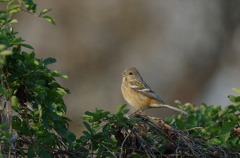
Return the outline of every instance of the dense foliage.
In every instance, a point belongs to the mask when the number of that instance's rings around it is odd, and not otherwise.
[[[87,112],[82,117],[83,119],[88,120],[89,123],[85,122],[84,124],[88,130],[83,132],[81,139],[88,146],[84,146],[86,151],[92,150],[97,152],[95,154],[103,155],[102,154],[104,150],[105,156],[126,157],[130,155],[130,157],[202,157],[240,157],[240,92],[239,90],[235,89],[233,90],[238,93],[238,96],[228,96],[233,103],[223,109],[219,106],[208,106],[203,104],[197,107],[189,103],[182,105],[179,101],[175,101],[179,106],[190,114],[188,117],[181,114],[171,117],[167,117],[165,121],[159,118],[150,117],[145,114],[140,112],[133,117],[131,116],[124,117],[122,114],[126,114],[128,110],[123,108],[127,105],[121,105],[118,109],[117,114],[112,114],[106,111],[100,110],[96,110],[96,112]],[[102,122],[104,124],[100,126]]]
[[[55,25],[53,18],[45,15],[52,9],[45,9],[37,14],[37,4],[32,0],[0,0],[0,3],[6,5],[6,10],[0,10],[0,89],[1,96],[0,115],[0,157],[8,157],[12,156],[19,157],[63,157],[67,156],[72,157],[156,157],[188,157],[221,157],[230,155],[233,157],[240,157],[240,112],[240,90],[234,89],[238,96],[228,96],[233,103],[223,109],[219,106],[208,106],[204,104],[197,107],[191,104],[187,104],[183,105],[177,101],[178,106],[188,112],[190,116],[179,115],[166,118],[165,121],[159,118],[154,118],[140,112],[135,115],[126,115],[129,111],[124,104],[118,107],[116,114],[111,113],[107,111],[96,109],[95,113],[87,111],[81,118],[85,120],[84,125],[86,129],[80,138],[76,138],[75,134],[68,130],[68,124],[71,120],[63,116],[66,111],[66,106],[62,98],[64,94],[68,94],[70,92],[55,81],[55,77],[67,78],[67,76],[56,71],[50,70],[47,66],[57,61],[53,58],[41,59],[37,59],[33,47],[25,42],[14,30],[12,24],[18,22],[17,19],[13,19],[12,15],[22,11],[26,12],[45,19]],[[29,52],[21,50],[24,46]]]
[[[67,150],[72,150],[72,144],[75,139],[75,135],[68,130],[67,127],[69,119],[63,116],[66,111],[66,106],[62,98],[63,95],[68,93],[68,90],[62,87],[55,81],[55,77],[67,78],[67,76],[56,71],[51,70],[47,68],[48,65],[57,61],[53,58],[41,59],[36,59],[34,50],[32,46],[24,43],[24,41],[21,37],[17,37],[18,33],[14,31],[12,24],[17,22],[17,19],[12,19],[12,15],[17,13],[23,11],[42,17],[55,24],[54,20],[50,16],[42,16],[52,9],[45,9],[39,13],[36,13],[37,6],[33,0],[25,0],[19,1],[13,0],[11,1],[3,0],[7,2],[6,10],[0,10],[0,29],[1,73],[1,85],[2,100],[3,100],[1,108],[2,112],[1,117],[2,118],[0,127],[4,129],[1,132],[0,138],[6,145],[1,147],[4,152],[2,154],[6,156],[6,152],[12,152],[18,155],[28,155],[28,157],[41,156],[50,156],[50,152],[53,153],[50,148],[57,146],[62,149],[61,141],[68,142]],[[22,46],[31,50],[30,52],[22,51]],[[18,114],[16,115],[12,115],[11,108]],[[14,138],[10,136],[14,134]],[[6,138],[11,138],[10,140]]]

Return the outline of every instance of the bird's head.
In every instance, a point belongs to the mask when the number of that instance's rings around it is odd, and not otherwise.
[[[124,80],[127,81],[131,81],[142,80],[142,78],[138,70],[134,67],[130,67],[130,68],[125,69],[123,73],[122,74]]]

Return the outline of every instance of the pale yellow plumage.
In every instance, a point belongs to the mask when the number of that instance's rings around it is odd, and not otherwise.
[[[150,108],[160,108],[164,107],[172,109],[188,115],[188,113],[182,110],[172,106],[168,105],[144,82],[139,72],[136,68],[132,67],[131,68],[127,68],[122,74],[123,77],[122,84],[121,88],[124,99],[132,106],[139,110],[145,111],[146,110]]]

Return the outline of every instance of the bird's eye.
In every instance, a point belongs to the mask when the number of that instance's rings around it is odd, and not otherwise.
[[[130,72],[129,75],[132,75],[134,73]]]

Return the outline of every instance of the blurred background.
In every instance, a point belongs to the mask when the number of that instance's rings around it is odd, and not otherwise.
[[[70,79],[57,79],[63,86],[69,88],[72,94],[65,96],[65,102],[68,109],[67,116],[74,121],[70,125],[70,130],[79,136],[83,127],[80,117],[85,111],[95,111],[96,108],[116,112],[117,107],[121,104],[126,103],[122,96],[120,88],[122,79],[121,74],[126,67],[137,67],[143,78],[153,90],[157,92],[166,103],[177,107],[174,101],[179,100],[183,103],[190,102],[197,106],[202,103],[209,105],[218,105],[225,106],[231,104],[227,96],[235,93],[230,90],[235,87],[240,89],[240,1],[193,1],[187,0],[181,1],[145,0],[133,1],[126,0],[116,1],[108,0],[94,1],[84,0],[80,1],[36,0],[39,10],[52,7],[53,11],[47,14],[56,20],[56,27],[45,20],[23,12],[17,15],[20,22],[14,26],[26,42],[34,47],[38,58],[54,57],[58,62],[50,66],[51,69],[58,70],[68,75]],[[176,112],[168,109],[155,109],[146,112],[150,115],[163,118]],[[136,110],[128,106],[132,113]]]

